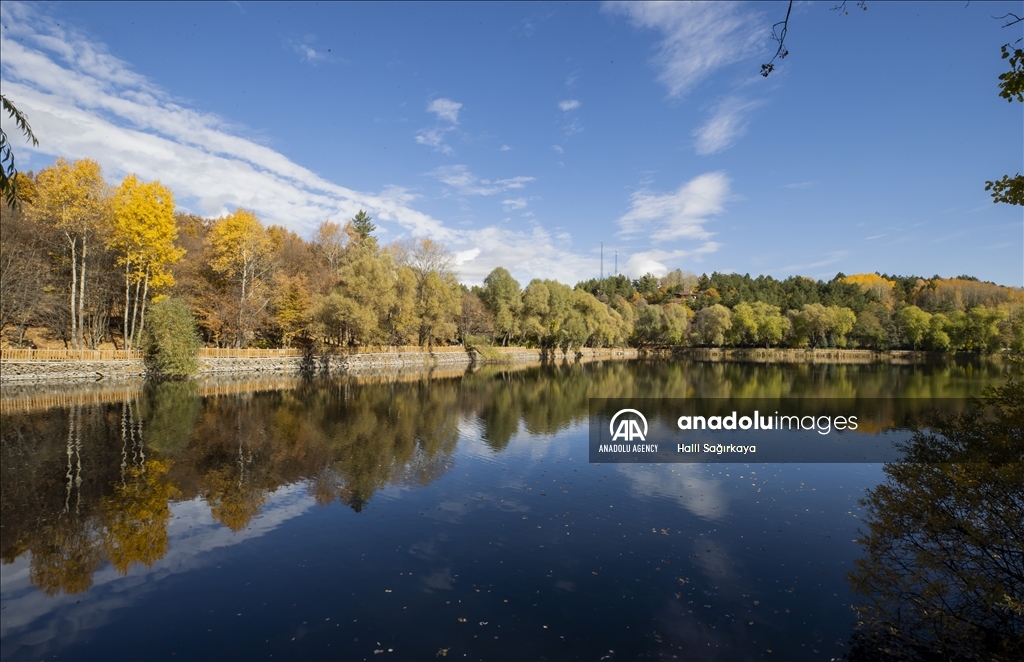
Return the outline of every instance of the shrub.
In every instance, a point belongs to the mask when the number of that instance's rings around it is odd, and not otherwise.
[[[178,378],[196,374],[199,368],[198,355],[200,344],[195,321],[188,306],[183,300],[176,298],[166,298],[152,304],[146,331],[146,358],[148,371],[156,376]]]

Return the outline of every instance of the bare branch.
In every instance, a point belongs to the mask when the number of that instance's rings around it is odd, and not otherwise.
[[[783,59],[789,54],[784,44],[788,29],[788,23],[794,1],[790,0],[788,4],[785,19],[772,25],[772,39],[777,42],[778,46],[776,53],[768,63],[762,64],[761,69],[761,77],[767,77],[774,69],[774,63],[776,59]]]
[[[846,9],[847,4],[846,0],[842,0],[844,1],[832,7],[831,10],[839,13],[844,15],[848,15],[849,13]],[[867,11],[866,0],[860,0],[856,2],[856,6],[864,11]]]
[[[1006,19],[1007,21],[1002,27],[1009,27],[1018,23],[1024,21],[1024,18],[1018,16],[1012,12],[1008,12],[1002,16],[994,16],[991,18],[998,20]]]

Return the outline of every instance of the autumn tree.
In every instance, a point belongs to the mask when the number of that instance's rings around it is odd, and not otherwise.
[[[87,269],[93,239],[107,229],[109,218],[109,193],[98,163],[88,158],[72,162],[59,158],[55,165],[41,171],[37,178],[37,200],[31,208],[34,215],[51,224],[63,235],[70,262],[71,277],[70,290],[70,336],[73,349],[83,348],[85,344],[84,333]]]
[[[325,336],[332,342],[347,345],[383,344],[388,334],[387,323],[396,321],[395,300],[399,277],[391,252],[381,249],[373,237],[363,237],[356,232],[353,223],[347,223],[344,229],[350,240],[339,263],[336,286],[327,295],[320,298],[314,306],[313,316]]]
[[[175,210],[173,193],[157,181],[143,184],[135,175],[128,175],[114,193],[111,231],[107,245],[118,253],[118,263],[124,268],[124,303],[123,328],[124,348],[131,350],[135,344],[136,337],[144,331],[146,307],[151,287],[155,293],[174,284],[171,266],[183,257],[184,251],[176,245],[178,230],[174,214]]]
[[[330,221],[323,221],[317,228],[312,237],[314,250],[326,263],[331,273],[335,274],[340,265],[349,237],[340,224]]]
[[[504,267],[496,267],[484,280],[484,286],[481,297],[494,319],[494,330],[495,340],[501,337],[501,344],[506,347],[516,331],[516,324],[518,316],[522,308],[520,285]]]
[[[416,308],[420,321],[419,342],[432,346],[437,340],[453,338],[456,331],[455,318],[459,314],[461,294],[453,269],[454,257],[446,246],[436,241],[424,238],[393,247],[393,253],[399,266],[410,269],[416,283]]]
[[[237,311],[235,337],[236,346],[241,347],[247,344],[259,315],[266,311],[271,299],[264,282],[273,267],[274,246],[271,237],[255,214],[246,210],[240,209],[217,221],[210,231],[208,249],[210,267],[236,288]]]
[[[51,266],[49,254],[51,250],[49,228],[38,219],[28,214],[25,206],[11,207],[4,205],[0,207],[0,330],[12,326],[18,331],[17,346],[21,347],[28,326],[45,324],[53,321],[51,312],[64,311],[65,307],[54,295],[56,276]],[[23,173],[17,173],[19,193],[29,205],[34,199],[34,181]]]
[[[459,338],[463,345],[468,347],[473,345],[480,336],[489,336],[493,331],[493,317],[478,294],[472,291],[464,291],[461,298],[459,315],[457,321]]]
[[[722,346],[725,342],[725,335],[732,327],[732,315],[728,308],[719,303],[699,310],[694,319],[694,334],[697,341],[701,344],[716,346]]]
[[[448,341],[454,338],[457,330],[455,320],[460,311],[461,303],[460,289],[457,282],[452,274],[444,274],[431,270],[425,276],[420,284],[417,310],[420,320],[420,341],[429,348],[440,341]]]

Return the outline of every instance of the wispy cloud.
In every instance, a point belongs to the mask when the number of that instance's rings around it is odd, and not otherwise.
[[[444,142],[445,135],[453,129],[450,127],[441,128],[423,129],[417,132],[415,136],[415,141],[419,144],[431,147],[438,151],[447,154],[453,154],[453,149]]]
[[[764,46],[764,19],[760,12],[751,10],[750,6],[736,3],[630,2],[609,2],[604,7],[607,12],[626,15],[635,26],[659,31],[662,35],[655,62],[661,70],[657,80],[665,85],[671,97],[680,97],[712,73],[728,65],[745,59]]]
[[[730,182],[723,172],[714,172],[701,175],[684,184],[674,193],[660,194],[645,190],[636,191],[631,197],[631,209],[618,220],[621,235],[629,236],[643,233],[658,241],[679,239],[708,240],[713,234],[704,228],[710,216],[722,213],[725,201],[729,194]]]
[[[526,198],[520,197],[518,198],[502,200],[502,204],[505,211],[512,211],[521,209],[527,206],[528,202]]]
[[[301,41],[297,40],[293,40],[289,42],[291,49],[295,52],[299,54],[302,60],[315,66],[320,63],[325,61],[329,58],[327,51],[317,51],[312,44],[316,41],[316,37],[312,35],[307,35]]]
[[[509,145],[505,144],[503,144],[499,149],[499,151],[509,151],[512,149]]]
[[[565,112],[569,112],[577,109],[581,107],[581,102],[577,100],[562,100],[558,105],[561,110]]]
[[[452,233],[437,220],[408,206],[415,196],[400,188],[389,188],[379,193],[361,192],[334,184],[269,148],[241,135],[239,130],[215,115],[184,107],[159,87],[107,52],[104,47],[34,11],[31,6],[4,2],[2,12],[3,88],[29,116],[41,142],[34,152],[52,156],[96,159],[113,176],[135,173],[146,179],[158,179],[173,189],[182,204],[203,215],[219,216],[239,207],[251,208],[267,222],[281,224],[304,234],[324,218],[347,218],[363,207],[380,220],[394,222],[411,234],[448,240]]]
[[[791,183],[784,185],[785,188],[794,189],[803,189],[808,188],[818,183],[814,181],[805,181],[803,182],[799,182]]]
[[[761,104],[755,101],[746,101],[735,98],[728,98],[719,103],[714,109],[711,116],[706,123],[697,128],[693,134],[696,139],[695,146],[696,152],[701,155],[708,155],[722,151],[732,146],[737,139],[745,133],[749,122],[748,115],[750,110]]]
[[[850,251],[844,250],[828,252],[822,259],[806,263],[800,263],[787,265],[777,269],[771,270],[774,273],[778,273],[790,275],[810,270],[837,263],[850,253]]]
[[[446,121],[454,124],[458,124],[458,115],[460,110],[464,104],[445,98],[438,98],[430,102],[427,107],[428,112],[436,114],[439,120]]]
[[[452,131],[458,123],[458,116],[463,104],[446,98],[437,98],[428,103],[427,108],[428,112],[435,114],[439,123],[447,122],[448,126],[436,126],[432,128],[425,128],[418,131],[415,136],[415,141],[419,144],[427,146],[445,154],[452,154],[453,150],[451,146],[445,143],[446,134]]]
[[[173,190],[180,206],[200,214],[217,217],[240,207],[254,210],[265,223],[279,224],[306,236],[324,219],[344,221],[363,208],[393,237],[426,237],[445,242],[458,257],[458,273],[463,282],[478,283],[495,267],[505,266],[524,283],[533,277],[556,278],[569,284],[598,271],[597,259],[589,252],[576,252],[567,233],[551,233],[536,221],[515,230],[495,225],[457,231],[414,207],[420,198],[406,187],[390,185],[376,192],[359,191],[330,181],[245,135],[245,131],[214,115],[187,106],[121,60],[109,54],[105,47],[39,13],[30,5],[4,1],[0,11],[5,28],[0,34],[2,88],[28,115],[41,142],[38,148],[24,147],[32,163],[58,156],[96,159],[110,179],[134,172],[146,180],[158,179]],[[478,178],[463,166],[432,173],[461,195],[490,195],[521,190],[535,179],[525,176],[491,180]]]
[[[456,191],[459,195],[478,195],[487,196],[510,190],[521,189],[528,183],[534,181],[535,177],[523,176],[494,180],[480,179],[464,165],[441,166],[429,174]]]

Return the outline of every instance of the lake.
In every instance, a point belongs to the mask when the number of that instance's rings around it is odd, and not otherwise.
[[[98,397],[70,396],[57,408],[8,397],[2,424],[2,620],[2,659],[591,659],[828,659],[846,654],[855,621],[847,575],[864,551],[857,540],[864,514],[859,500],[884,478],[880,462],[591,463],[588,456],[588,404],[592,398],[835,398],[885,400],[964,397],[1003,381],[1012,369],[995,363],[964,362],[929,365],[793,365],[664,361],[563,364],[518,369],[489,366],[466,373],[401,374],[313,381],[291,380],[164,383]],[[910,434],[896,426],[871,432],[897,439]]]

